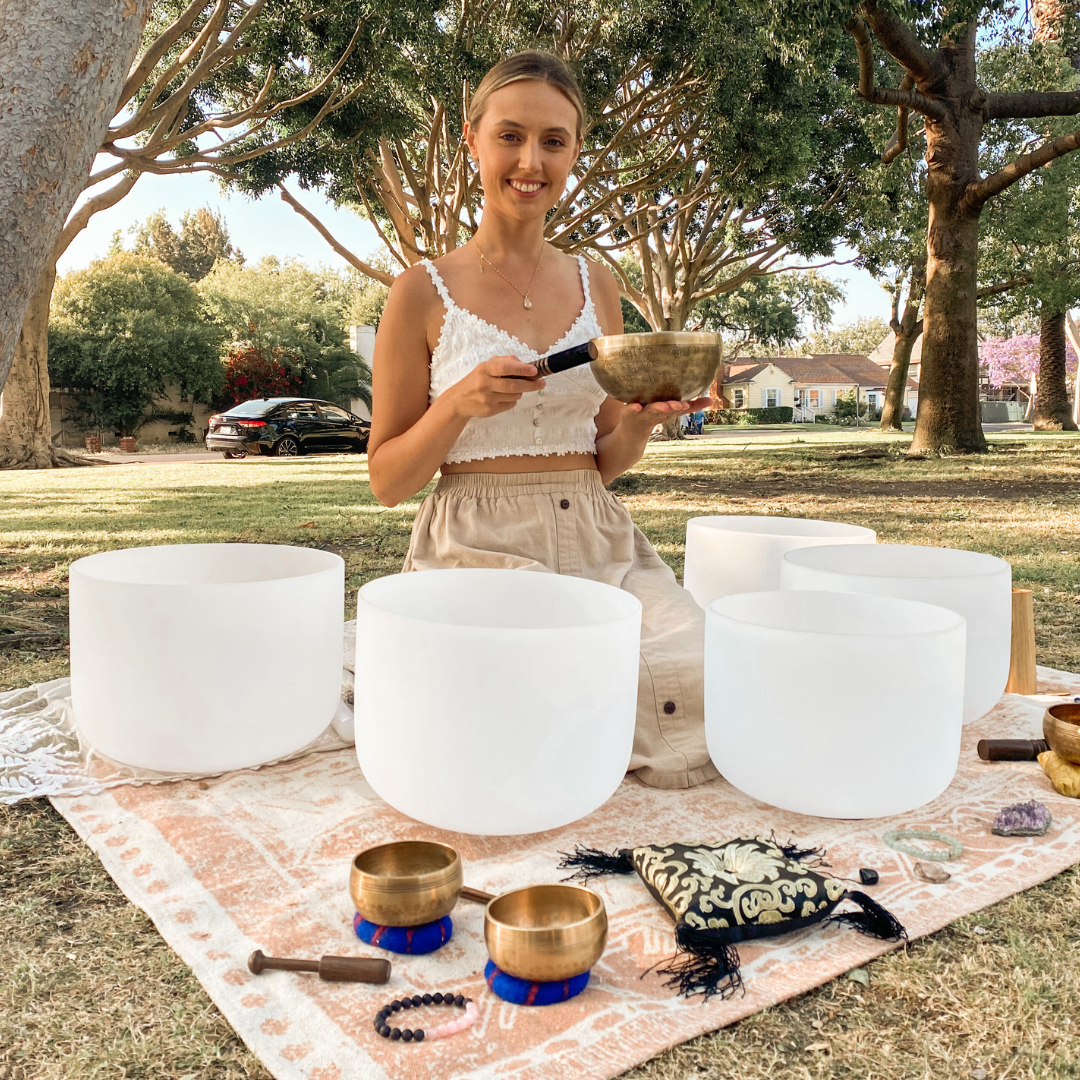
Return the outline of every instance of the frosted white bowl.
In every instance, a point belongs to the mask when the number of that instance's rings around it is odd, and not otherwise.
[[[73,562],[70,574],[71,683],[76,724],[84,739],[107,756],[132,766],[168,772],[209,773],[254,766],[296,752],[328,726],[340,696],[345,563],[330,552],[278,545],[211,544],[156,546],[103,552]]]
[[[964,679],[965,630],[963,617],[945,608],[888,597],[810,591],[775,591],[733,595],[713,601],[706,613],[705,660],[705,730],[710,757],[729,782],[757,800],[791,811],[821,817],[860,818],[891,816],[912,810],[941,795],[955,775],[960,745]]]
[[[358,592],[355,733],[358,762],[372,788],[391,806],[425,824],[464,833],[502,835],[536,832],[569,824],[601,806],[621,784],[631,756],[636,715],[641,609],[637,598],[617,588],[579,578],[539,572],[489,569],[448,569],[392,575],[365,584]]]
[[[748,516],[729,515],[696,517],[687,521],[684,584],[701,607],[706,608],[715,598],[738,593],[780,589],[780,563],[785,552],[805,546],[847,544],[875,544],[876,531],[861,526],[836,522],[775,516]]]
[[[1005,560],[981,553],[940,547],[882,544],[855,550],[845,547],[824,547],[789,552],[784,557],[781,575],[782,588],[835,591],[897,597],[948,607],[964,617],[967,623],[967,648],[964,724],[983,716],[999,702],[1009,677],[1011,639],[1012,569]],[[908,674],[912,683],[920,676],[916,668]]]

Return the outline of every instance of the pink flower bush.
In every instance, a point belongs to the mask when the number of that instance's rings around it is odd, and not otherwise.
[[[979,351],[982,372],[992,387],[998,388],[1005,384],[1027,384],[1038,372],[1040,356],[1040,335],[1017,335],[1010,338],[990,338],[980,344]],[[1067,342],[1066,349],[1066,369],[1070,376],[1075,374],[1077,367],[1077,355]]]

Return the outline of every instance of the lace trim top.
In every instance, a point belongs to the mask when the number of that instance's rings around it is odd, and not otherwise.
[[[449,464],[488,458],[596,453],[595,416],[606,395],[586,365],[547,377],[545,390],[524,394],[512,410],[487,418],[470,418],[445,460]],[[446,308],[440,336],[431,357],[429,401],[433,401],[483,361],[502,355],[513,355],[525,362],[534,362],[542,356],[514,336],[455,304],[435,266],[428,260],[422,260]],[[590,291],[586,258],[578,256],[584,299],[582,310],[565,336],[547,351],[553,352],[583,343],[601,334]]]

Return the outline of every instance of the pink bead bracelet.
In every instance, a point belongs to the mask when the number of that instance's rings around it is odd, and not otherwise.
[[[473,1025],[479,1017],[478,1005],[471,999],[459,994],[447,993],[435,993],[397,999],[386,1006],[377,1013],[374,1020],[374,1026],[379,1035],[392,1041],[419,1042],[429,1039],[445,1038],[465,1030]],[[388,1021],[396,1013],[433,1004],[438,1005],[452,1005],[465,1008],[464,1014],[431,1030],[390,1027]]]

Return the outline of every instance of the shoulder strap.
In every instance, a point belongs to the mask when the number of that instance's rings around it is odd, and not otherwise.
[[[578,260],[586,308],[592,307],[592,301],[589,283],[589,273],[588,262],[585,256],[579,254],[576,256]]]
[[[425,259],[420,261],[425,267],[447,309],[449,309],[454,306],[451,298],[441,276],[431,260]]]

